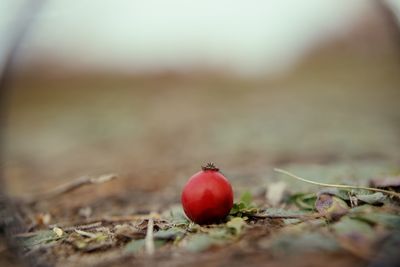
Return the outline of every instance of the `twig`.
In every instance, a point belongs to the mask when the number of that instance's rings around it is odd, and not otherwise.
[[[151,218],[155,219],[154,218],[153,216],[149,215],[137,214],[139,215],[128,215],[116,216],[104,217],[98,220],[101,220],[108,223],[121,222],[131,221],[144,220]]]
[[[139,220],[149,220],[151,217],[154,221],[155,217],[150,214],[151,215],[131,215],[115,216],[96,218],[91,219],[93,220],[86,221],[83,223],[75,222],[71,222],[59,224],[55,224],[49,225],[49,228],[56,227],[54,226],[62,227],[66,232],[70,231],[74,231],[75,229],[86,230],[90,229],[97,228],[106,224],[118,223],[138,221]]]
[[[90,177],[84,176],[72,181],[59,186],[44,193],[32,196],[26,198],[25,201],[29,203],[34,203],[41,200],[48,200],[73,191],[83,186],[87,185],[96,184],[100,184],[108,182],[118,177],[116,174],[106,174],[98,177]]]
[[[242,213],[248,217],[251,217],[261,219],[268,219],[266,218],[273,219],[306,219],[304,220],[312,219],[316,219],[324,216],[318,213],[317,213],[302,215],[304,214],[292,215],[288,215],[260,214],[244,213]]]
[[[96,221],[98,222],[87,224],[83,224],[72,226],[64,226],[56,224],[50,225],[49,224],[49,228],[60,227],[62,227],[65,232],[68,232],[76,230],[76,229],[81,230],[87,230],[100,227],[102,226],[102,222],[100,221]]]
[[[284,174],[301,181],[312,184],[321,186],[348,189],[356,189],[367,190],[376,192],[380,192],[400,198],[400,194],[392,191],[376,188],[367,187],[354,185],[331,184],[312,181],[298,176],[294,174],[284,170],[275,167],[274,171]]]
[[[92,238],[96,238],[98,236],[95,234],[90,232],[82,231],[84,230],[75,229],[74,231],[80,235],[86,237]]]
[[[154,254],[154,249],[155,251],[154,244],[153,233],[154,223],[153,218],[151,218],[148,220],[147,233],[146,231],[145,244],[146,254],[150,256]]]

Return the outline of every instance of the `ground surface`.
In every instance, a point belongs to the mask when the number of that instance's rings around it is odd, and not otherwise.
[[[393,59],[383,61],[331,60],[308,64],[290,76],[273,81],[224,78],[207,75],[136,77],[84,76],[66,79],[42,79],[31,77],[15,81],[9,103],[9,118],[6,133],[4,173],[7,193],[16,198],[41,195],[46,191],[83,175],[97,176],[117,172],[119,178],[103,184],[86,186],[56,197],[21,206],[21,218],[24,225],[23,254],[33,262],[61,266],[111,265],[126,266],[133,264],[163,265],[222,266],[260,265],[281,266],[293,265],[300,266],[363,266],[370,262],[378,264],[382,259],[382,250],[371,248],[384,243],[391,228],[376,223],[368,224],[375,236],[361,254],[353,250],[357,243],[331,237],[337,223],[320,228],[321,218],[294,226],[285,219],[249,219],[239,232],[223,225],[207,228],[188,229],[191,225],[184,225],[185,239],[174,232],[152,256],[148,256],[145,249],[128,247],[145,236],[150,212],[157,230],[169,229],[171,222],[168,211],[176,209],[184,182],[207,161],[215,161],[233,184],[237,202],[244,191],[252,192],[254,205],[261,208],[273,207],[266,192],[277,180],[286,183],[286,197],[298,193],[317,193],[320,188],[274,173],[273,167],[284,168],[303,176],[326,182],[366,185],[371,178],[397,176],[400,172],[400,110],[398,106],[400,80],[398,63]],[[40,230],[52,230],[55,225],[64,231],[60,237],[48,236],[32,245],[28,239]],[[218,235],[218,230],[225,231],[223,241],[196,241],[197,235]],[[398,205],[391,201],[389,206],[371,208],[398,215]],[[300,208],[285,199],[274,206],[294,211]],[[13,259],[1,239],[0,251],[5,264]],[[74,232],[80,225],[102,223],[81,230],[100,236],[87,236]],[[122,226],[126,228],[122,235],[117,231]]]

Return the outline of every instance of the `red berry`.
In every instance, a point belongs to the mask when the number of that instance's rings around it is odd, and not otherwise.
[[[199,224],[206,224],[218,222],[226,217],[229,213],[233,205],[233,193],[231,184],[219,171],[211,162],[207,166],[203,167],[201,171],[192,176],[184,187],[182,193],[181,200],[185,214],[193,221]]]

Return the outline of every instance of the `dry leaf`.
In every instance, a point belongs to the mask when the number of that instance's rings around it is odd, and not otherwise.
[[[62,229],[58,227],[55,227],[52,229],[54,233],[57,233],[55,234],[59,237],[61,237],[64,233]]]
[[[287,185],[287,184],[281,181],[273,183],[271,183],[267,188],[266,197],[267,201],[270,205],[274,207],[278,206],[278,204],[280,204],[283,198]]]
[[[337,240],[342,247],[357,256],[364,259],[370,259],[372,256],[371,245],[376,237],[376,234],[371,226],[367,223],[363,221],[346,217],[344,217],[338,222],[332,225],[333,230],[337,236]]]
[[[246,223],[245,222],[243,218],[239,217],[235,217],[226,223],[227,227],[233,229],[235,234],[238,235],[240,235],[243,228]]]
[[[315,207],[320,214],[324,216],[329,220],[336,220],[343,216],[344,215],[349,211],[349,208],[345,201],[337,197],[327,194],[322,193],[324,194],[319,194],[315,204]]]
[[[36,215],[36,224],[40,226],[41,225],[49,225],[49,224],[51,220],[51,215],[48,213],[41,213]]]
[[[400,176],[389,176],[391,177],[377,178],[370,180],[370,186],[380,188],[400,188]]]
[[[92,215],[93,212],[91,207],[89,206],[85,207],[84,207],[78,210],[80,211],[78,212],[80,216],[87,219],[88,218]]]
[[[141,230],[138,229],[129,224],[123,224],[121,225],[116,225],[114,229],[115,233],[115,237],[118,239],[135,239],[144,238],[145,236],[145,231]]]

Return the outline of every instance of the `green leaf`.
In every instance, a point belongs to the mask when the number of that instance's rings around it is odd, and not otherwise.
[[[209,235],[205,234],[196,234],[189,239],[187,245],[186,243],[186,248],[188,251],[195,252],[199,252],[204,251],[214,246],[222,243],[221,240],[214,238]]]
[[[261,247],[266,248],[270,248],[273,254],[278,255],[287,255],[287,253],[296,254],[307,252],[318,252],[325,251],[332,252],[336,251],[340,248],[338,244],[335,239],[331,237],[318,232],[310,232],[299,232],[295,234],[291,233],[284,233],[277,236],[271,240],[265,238],[265,241],[260,243]]]
[[[170,240],[174,240],[177,238],[181,237],[185,234],[185,230],[182,229],[177,227],[173,227],[165,230],[159,230],[158,232],[154,233],[154,237],[155,239]]]
[[[242,205],[243,203],[240,204],[241,205],[236,204],[233,205],[233,207],[230,212],[230,215],[236,217],[245,217],[247,213],[248,214],[252,214],[258,212],[258,209],[256,208],[246,208]]]
[[[145,241],[144,239],[141,239],[137,240],[133,240],[126,244],[125,249],[124,247],[125,252],[130,253],[136,254],[137,253],[143,250],[143,249],[145,245]]]
[[[311,194],[309,193],[303,194],[305,193],[299,193],[291,196],[288,200],[289,203],[293,203],[298,207],[302,209],[309,210],[314,210],[314,204],[316,200],[316,194],[312,193]]]
[[[250,208],[252,204],[253,198],[250,192],[248,191],[247,191],[243,193],[240,198],[240,202],[243,203],[246,208]]]
[[[68,236],[67,241],[75,247],[76,249],[86,251],[92,251],[109,246],[112,243],[110,243],[108,235],[102,232],[99,232],[93,233],[80,230],[76,230]]]
[[[368,213],[360,215],[358,215],[358,218],[362,219],[369,222],[376,224],[380,224],[385,226],[389,228],[398,229],[400,229],[400,215],[393,214],[380,212],[374,212],[372,213]]]
[[[400,229],[400,214],[395,214],[397,209],[391,209],[392,213],[390,213],[390,206],[377,207],[369,205],[364,205],[353,208],[350,212],[349,217],[365,221],[371,224],[383,225],[388,228]]]
[[[335,231],[336,232],[341,235],[351,235],[355,233],[361,233],[365,235],[366,236],[373,236],[373,231],[372,227],[368,224],[362,221],[355,219],[350,218],[348,217],[344,217],[339,221],[332,225],[332,227]]]
[[[127,253],[131,253],[135,254],[139,253],[143,251],[145,246],[145,241],[144,239],[141,239],[137,240],[133,240],[126,244],[124,250]],[[154,240],[154,244],[156,248],[159,248],[165,244],[167,242],[164,240]]]
[[[53,230],[45,230],[41,231],[35,232],[33,236],[25,237],[18,237],[19,241],[20,239],[20,244],[25,247],[30,247],[41,244],[46,243],[60,239],[61,237],[56,234]]]
[[[245,205],[242,203],[234,203],[232,208],[230,212],[230,214],[235,214],[239,212],[245,208]]]
[[[245,222],[243,218],[237,217],[235,217],[226,223],[228,224],[226,224],[228,228],[232,229],[235,235],[240,235],[242,231],[242,230],[246,223]]]
[[[384,194],[380,192],[375,192],[377,193],[369,194],[356,194],[356,198],[368,204],[374,205],[379,204],[384,204],[387,199],[387,198]]]
[[[297,216],[308,215],[313,214],[308,212],[299,210],[289,210],[278,208],[268,208],[256,214],[261,215],[265,215],[267,216],[280,218],[281,217],[289,217],[293,216],[293,217]]]
[[[324,188],[319,191],[317,195],[326,194],[332,195],[340,198],[344,200],[349,201],[350,199],[349,190],[343,190],[336,188]]]
[[[346,216],[342,218],[339,222],[337,222],[331,226],[335,233],[338,239],[342,244],[346,244],[346,248],[355,251],[367,256],[370,252],[370,246],[374,241],[377,235],[371,225],[363,221],[351,218]]]
[[[226,228],[225,227],[223,228],[217,228],[211,229],[208,233],[210,237],[218,239],[229,239],[231,235],[230,231]]]
[[[177,205],[170,208],[170,209],[163,213],[163,218],[164,216],[167,220],[176,225],[187,225],[190,223],[185,214],[183,210],[181,205]]]
[[[283,219],[283,223],[286,225],[291,225],[300,223],[303,221],[300,219]]]
[[[253,206],[252,203],[252,197],[251,193],[247,192],[244,192],[241,196],[239,202],[233,204],[233,206],[229,214],[238,217],[242,217],[244,213],[254,213],[258,211],[258,209]]]

